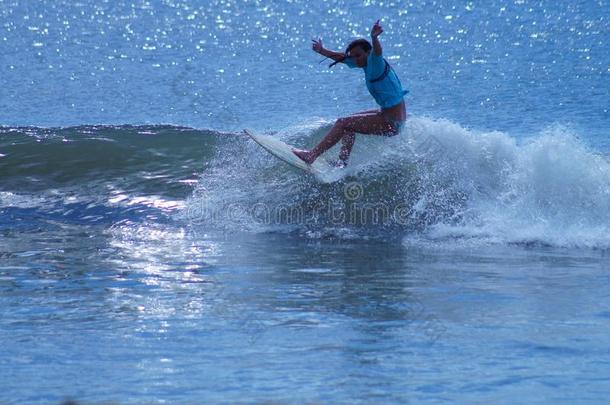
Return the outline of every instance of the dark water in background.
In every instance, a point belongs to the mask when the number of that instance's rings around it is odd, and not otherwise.
[[[56,402],[69,398],[90,402],[203,402],[236,401],[392,402],[457,401],[601,402],[607,397],[609,316],[610,174],[608,133],[609,37],[607,2],[558,3],[542,2],[330,3],[223,1],[197,4],[167,1],[98,3],[6,2],[0,8],[0,338],[0,402]],[[336,50],[353,37],[365,35],[374,19],[382,17],[384,51],[411,92],[407,100],[411,116],[400,138],[359,138],[344,178],[328,185],[304,176],[264,153],[239,133],[244,126],[273,133],[292,144],[306,146],[321,138],[336,116],[373,107],[359,75],[340,67],[329,71],[309,49],[310,38],[319,35]]]

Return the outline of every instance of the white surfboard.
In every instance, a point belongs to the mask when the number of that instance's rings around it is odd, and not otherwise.
[[[306,163],[293,153],[293,147],[274,137],[266,135],[255,134],[247,129],[243,131],[257,143],[271,154],[292,166],[300,169],[312,174],[318,179],[323,182],[332,182],[337,180],[342,177],[342,169],[333,166],[326,161],[323,157],[319,157],[311,164]]]

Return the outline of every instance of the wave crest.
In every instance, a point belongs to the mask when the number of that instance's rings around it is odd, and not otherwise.
[[[255,231],[297,232],[316,237],[400,237],[411,243],[497,243],[537,243],[565,246],[610,247],[610,164],[606,157],[590,149],[567,129],[556,127],[519,142],[503,132],[474,132],[449,121],[424,118],[411,118],[400,136],[392,138],[359,136],[350,162],[343,178],[332,184],[321,184],[275,159],[244,138],[237,138],[214,158],[189,203],[188,219],[225,228],[245,228]],[[290,144],[308,147],[314,145],[328,130],[328,124],[301,126],[277,135]]]

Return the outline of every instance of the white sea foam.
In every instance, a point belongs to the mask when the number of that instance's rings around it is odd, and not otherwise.
[[[347,232],[351,237],[402,236],[407,243],[468,244],[510,243],[603,248],[610,246],[610,164],[606,158],[588,147],[569,129],[557,127],[518,140],[506,133],[469,130],[447,120],[414,117],[409,119],[401,135],[390,138],[359,135],[344,178],[334,184],[324,185],[270,156],[245,139],[225,144],[202,178],[199,188],[189,203],[191,214],[199,209],[204,223],[223,227],[276,232],[301,232],[304,236],[339,237]],[[294,145],[308,147],[314,145],[330,127],[327,122],[313,127],[298,126],[275,135]]]
[[[610,164],[607,158],[588,148],[576,135],[565,128],[555,127],[518,142],[505,133],[479,133],[462,128],[455,124],[441,120],[413,119],[406,128],[406,136],[410,142],[420,142],[427,137],[434,137],[436,147],[430,157],[435,159],[427,176],[431,180],[426,187],[440,186],[441,191],[463,194],[465,201],[457,221],[455,216],[443,219],[427,227],[425,231],[428,240],[474,239],[478,241],[513,243],[539,243],[563,246],[610,247]],[[420,208],[425,210],[428,204],[424,202]]]

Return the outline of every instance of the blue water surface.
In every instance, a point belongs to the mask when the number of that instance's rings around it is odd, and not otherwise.
[[[0,403],[59,403],[68,399],[84,403],[515,403],[605,403],[610,393],[610,279],[610,163],[609,159],[610,5],[605,1],[302,1],[215,0],[207,1],[0,1]],[[244,127],[270,134],[294,146],[311,147],[325,135],[337,117],[375,107],[359,71],[329,64],[311,50],[311,39],[320,37],[328,48],[341,51],[353,38],[366,37],[376,19],[381,19],[383,52],[406,86],[408,119],[401,134],[392,138],[358,136],[349,165],[337,181],[325,184],[271,157],[240,132]]]
[[[322,38],[327,47],[341,51],[355,37],[367,37],[373,21],[381,18],[385,31],[382,38],[385,53],[411,92],[407,100],[411,113],[455,120],[463,126],[527,134],[557,123],[577,126],[583,133],[598,136],[607,135],[609,73],[608,38],[608,4],[603,1],[568,3],[548,1],[434,2],[391,2],[363,1],[303,2],[213,1],[193,4],[179,1],[141,2],[80,2],[43,1],[6,3],[0,12],[2,102],[0,120],[3,125],[159,124],[166,123],[232,131],[247,126],[274,130],[317,117],[330,118],[374,106],[358,74],[341,67],[331,70],[310,49],[311,38]]]

